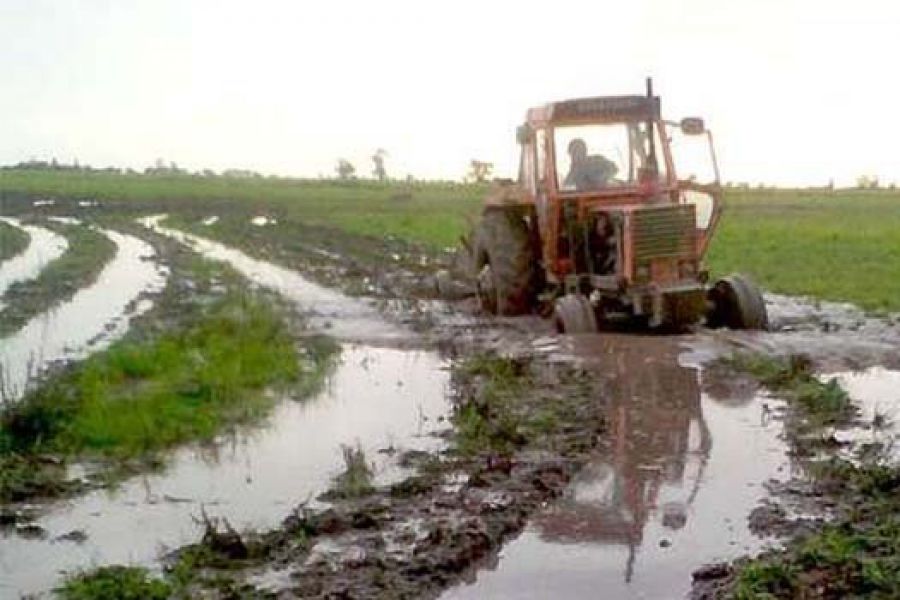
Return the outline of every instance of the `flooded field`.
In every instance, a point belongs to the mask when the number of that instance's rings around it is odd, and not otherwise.
[[[518,328],[474,320],[471,314],[451,311],[433,319],[431,327],[470,331],[465,352],[476,352],[483,337],[495,351],[517,347],[530,359],[575,365],[600,385],[595,408],[604,412],[606,425],[582,468],[572,475],[559,497],[523,517],[524,529],[496,555],[487,554],[466,576],[467,582],[446,590],[445,598],[596,597],[598,589],[615,598],[683,598],[691,589],[691,572],[701,565],[755,554],[782,541],[753,529],[749,517],[769,496],[767,484],[789,481],[796,473],[784,432],[783,403],[764,392],[717,379],[707,362],[735,351],[810,355],[824,378],[836,377],[861,410],[860,421],[880,425],[847,433],[855,441],[894,439],[900,384],[896,352],[900,331],[896,323],[869,317],[847,305],[816,304],[781,296],[768,296],[773,332],[701,331],[680,335],[601,334],[597,336],[549,336],[544,323]],[[171,453],[163,471],[132,477],[114,490],[97,490],[68,500],[18,507],[36,515],[26,528],[0,529],[0,596],[49,591],[63,572],[113,563],[145,565],[157,570],[165,553],[196,541],[203,531],[200,514],[224,518],[239,531],[275,529],[299,504],[322,510],[329,506],[317,500],[343,468],[341,447],[358,445],[373,468],[377,486],[402,481],[414,472],[397,466],[404,450],[442,450],[452,408],[449,372],[455,365],[379,309],[371,299],[350,297],[312,282],[299,272],[248,255],[228,245],[164,226],[160,215],[142,220],[143,225],[207,258],[226,263],[253,285],[275,291],[294,305],[312,329],[341,341],[340,361],[323,391],[303,402],[281,397],[266,423],[202,445],[187,445]],[[167,271],[147,240],[103,229],[119,250],[96,281],[52,312],[40,316],[0,343],[6,398],[16,398],[47,364],[85,356],[126,331],[130,318],[151,308],[151,296],[165,284]],[[401,507],[415,522],[394,522],[377,538],[405,557],[429,530],[422,506]],[[433,492],[456,521],[475,495],[480,503],[497,501],[492,490],[485,498],[463,472],[459,481]],[[291,576],[273,583],[261,569],[252,581],[269,590],[291,589]],[[337,547],[338,560],[357,546],[323,537],[315,552]],[[53,248],[54,238],[30,231],[33,248]],[[20,276],[29,269],[7,272],[10,261],[0,266],[2,277]],[[94,465],[80,463],[74,471],[90,471]],[[397,540],[412,534],[413,547]]]
[[[202,534],[201,510],[214,517],[225,517],[238,530],[276,526],[299,503],[315,501],[342,468],[341,445],[359,445],[370,459],[379,482],[392,481],[403,474],[393,460],[402,450],[435,450],[442,442],[431,434],[440,428],[448,411],[446,363],[431,352],[379,349],[363,346],[344,346],[340,362],[321,393],[305,401],[282,400],[263,428],[245,431],[205,447],[189,447],[175,453],[164,472],[134,478],[113,492],[97,491],[81,498],[40,509],[46,513],[33,523],[44,531],[30,540],[14,534],[0,534],[0,597],[47,590],[63,571],[115,563],[152,565],[168,550],[193,542]]]
[[[4,394],[9,401],[22,395],[28,382],[54,362],[78,359],[108,343],[126,331],[129,319],[149,308],[149,303],[140,301],[143,296],[160,290],[165,283],[166,271],[154,262],[155,252],[152,246],[140,239],[105,229],[103,233],[117,245],[116,257],[101,272],[95,283],[78,291],[71,299],[55,309],[34,318],[21,329],[5,339],[0,339],[0,369],[2,369]],[[42,242],[36,240],[32,243],[55,243],[49,239]]]
[[[155,231],[188,245],[204,257],[226,262],[249,280],[259,285],[273,290],[303,307],[303,312],[314,328],[320,329],[339,339],[362,341],[400,342],[409,337],[409,333],[394,325],[387,323],[383,317],[372,305],[361,299],[351,298],[338,292],[314,283],[296,272],[269,262],[253,258],[238,250],[210,240],[175,229],[167,228],[160,225],[164,215],[142,219],[143,224]]]
[[[0,296],[14,283],[36,277],[40,271],[46,264],[62,255],[68,247],[68,243],[64,237],[45,228],[29,225],[23,225],[19,220],[5,217],[0,217],[5,222],[26,231],[30,237],[29,244],[24,252],[0,264]]]

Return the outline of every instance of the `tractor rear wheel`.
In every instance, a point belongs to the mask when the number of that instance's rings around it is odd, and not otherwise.
[[[493,209],[485,212],[474,235],[473,252],[474,264],[479,296],[483,309],[492,314],[505,315],[516,315],[530,312],[535,294],[535,261],[527,224],[516,211]]]
[[[588,298],[581,294],[566,294],[556,300],[554,308],[554,323],[558,333],[573,334],[596,333],[598,329],[595,311]]]
[[[708,291],[708,298],[712,304],[712,309],[707,316],[707,325],[712,328],[727,327],[733,329],[752,329],[765,330],[768,326],[768,317],[763,297],[759,289],[747,276],[739,274],[732,274],[716,282],[714,286]]]

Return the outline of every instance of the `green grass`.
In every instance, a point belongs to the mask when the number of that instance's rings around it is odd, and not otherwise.
[[[18,452],[50,451],[67,455],[94,454],[128,457],[154,452],[188,440],[209,439],[229,424],[251,421],[265,413],[272,401],[259,391],[269,385],[290,383],[300,376],[298,355],[276,312],[259,298],[231,296],[218,302],[198,323],[184,330],[166,333],[149,343],[121,342],[79,364],[70,376],[50,381],[4,412],[0,432],[0,449]]]
[[[456,244],[460,234],[468,230],[468,218],[477,214],[486,187],[442,182],[384,183],[361,181],[342,183],[326,180],[209,178],[185,176],[150,176],[68,172],[2,170],[0,174],[0,192],[27,193],[98,199],[103,203],[129,201],[137,205],[168,201],[168,208],[176,209],[203,203],[210,206],[213,212],[216,201],[239,201],[261,211],[278,211],[281,216],[315,225],[338,226],[354,234],[378,236],[391,235],[439,247]]]
[[[749,373],[784,399],[803,409],[803,417],[816,427],[845,423],[855,415],[855,408],[848,394],[835,379],[824,382],[814,376],[810,361],[804,356],[777,357],[751,353],[740,353],[724,360],[725,364],[739,371]]]
[[[775,292],[850,302],[872,312],[900,311],[900,191],[816,191],[765,190],[743,192],[731,191],[726,194],[726,207],[718,233],[711,247],[708,264],[714,273],[722,275],[735,271],[749,272],[764,288]]]
[[[298,397],[313,392],[323,382],[337,347],[329,338],[304,338],[301,349],[288,332],[281,314],[266,297],[231,293],[209,304],[191,323],[154,335],[120,341],[44,382],[19,401],[2,407],[0,420],[0,502],[27,498],[36,495],[54,495],[65,490],[64,473],[49,472],[39,457],[51,454],[62,459],[94,457],[108,460],[111,466],[126,459],[152,460],[161,450],[189,441],[207,440],[238,425],[253,423],[268,414],[276,399],[265,390],[280,387]]]
[[[55,230],[64,235],[69,244],[68,249],[58,258],[47,264],[36,278],[15,283],[7,289],[1,300],[5,306],[0,313],[0,336],[14,331],[24,325],[31,317],[46,311],[72,297],[78,289],[93,282],[106,264],[115,256],[116,246],[109,238],[97,231],[84,226],[49,222],[41,225]]]
[[[170,584],[160,579],[151,577],[146,569],[137,567],[109,566],[68,576],[61,586],[54,591],[61,600],[165,600],[171,597],[174,590]]]
[[[27,247],[29,243],[29,237],[28,233],[3,221],[0,221],[0,262],[4,261],[24,251]]]
[[[825,190],[726,190],[724,215],[707,260],[714,276],[737,271],[750,273],[764,288],[781,293],[809,295],[817,298],[851,302],[871,311],[900,311],[900,192],[889,190]],[[12,195],[23,192],[90,198],[132,206],[134,210],[196,211],[199,207],[213,213],[230,200],[263,212],[274,212],[282,219],[343,228],[350,233],[382,237],[388,234],[439,248],[455,244],[479,212],[486,187],[446,183],[382,184],[365,180],[347,184],[324,180],[202,178],[5,170],[0,172],[0,191]]]

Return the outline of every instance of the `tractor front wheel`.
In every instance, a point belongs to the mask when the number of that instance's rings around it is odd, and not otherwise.
[[[530,312],[535,294],[535,262],[527,224],[517,212],[498,209],[493,209],[485,212],[475,234],[473,248],[475,273],[477,281],[478,293],[483,309],[492,314],[505,315],[516,315]]]
[[[556,300],[553,315],[555,327],[558,333],[573,334],[596,333],[598,329],[595,311],[588,298],[581,294],[566,294]]]
[[[768,326],[768,317],[763,297],[758,287],[746,276],[739,274],[733,274],[717,281],[707,294],[712,308],[707,316],[707,326],[714,328],[727,327],[733,329],[746,329],[765,330]]]

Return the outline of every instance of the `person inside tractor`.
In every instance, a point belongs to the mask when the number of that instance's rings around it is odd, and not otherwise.
[[[606,187],[618,172],[618,166],[612,161],[600,154],[588,155],[587,146],[582,138],[574,138],[568,145],[568,151],[570,158],[570,168],[562,186],[566,188],[573,188],[578,192],[597,190]]]

